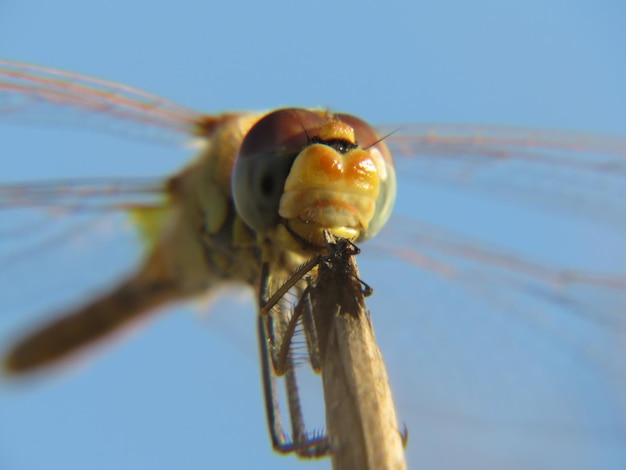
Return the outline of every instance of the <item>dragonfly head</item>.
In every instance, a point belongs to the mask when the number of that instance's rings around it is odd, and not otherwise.
[[[247,224],[259,233],[266,233],[283,223],[289,231],[310,244],[324,246],[324,231],[328,230],[337,236],[355,241],[363,241],[375,235],[388,220],[395,200],[396,186],[393,162],[385,144],[367,123],[351,115],[299,109],[282,109],[264,116],[250,130],[243,141],[234,167],[232,185],[235,204],[240,215]]]

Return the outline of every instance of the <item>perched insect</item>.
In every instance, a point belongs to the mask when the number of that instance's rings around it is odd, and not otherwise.
[[[373,310],[386,331],[395,330],[392,351],[383,350],[392,371],[400,369],[399,416],[412,430],[437,426],[459,452],[449,458],[453,461],[476,448],[489,449],[506,435],[516,441],[508,457],[533,455],[546,466],[584,459],[600,462],[606,456],[623,462],[626,433],[623,393],[626,365],[620,358],[626,326],[623,319],[626,281],[623,270],[581,260],[533,260],[520,249],[506,251],[420,222],[416,207],[424,201],[402,187],[440,184],[451,192],[479,194],[548,211],[623,234],[626,184],[623,173],[626,144],[619,139],[493,128],[403,126],[374,129],[360,119],[345,114],[289,108],[267,113],[200,114],[128,87],[34,66],[5,61],[0,63],[0,91],[3,114],[9,117],[27,114],[33,105],[70,108],[142,127],[183,134],[203,142],[200,156],[177,174],[160,182],[131,180],[38,182],[0,186],[0,206],[7,213],[37,211],[53,223],[92,213],[128,211],[150,249],[142,265],[117,287],[9,347],[5,365],[10,373],[21,374],[45,366],[171,302],[193,298],[227,280],[260,288],[260,306],[304,262],[324,248],[324,230],[359,243],[373,237],[362,253],[380,257],[376,274],[366,277],[382,300]],[[603,240],[581,241],[578,250],[592,257],[603,250]],[[561,232],[569,225],[557,223],[533,243],[554,243],[551,235],[573,236]],[[394,205],[396,173],[399,180],[398,206],[409,217],[391,217],[391,228],[384,227]],[[473,427],[487,426],[495,432],[470,432]],[[539,433],[554,436],[549,447]]]

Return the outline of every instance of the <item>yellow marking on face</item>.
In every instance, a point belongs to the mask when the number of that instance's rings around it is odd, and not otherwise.
[[[354,129],[349,125],[340,121],[331,119],[329,120],[321,126],[317,134],[318,138],[323,141],[336,140],[344,140],[353,144],[356,143]]]
[[[284,188],[285,192],[280,202],[279,214],[288,221],[289,226],[305,239],[317,244],[323,242],[323,229],[329,229],[337,236],[353,239],[357,239],[361,232],[366,231],[374,215],[380,184],[380,174],[373,155],[368,151],[357,149],[342,154],[327,145],[313,144],[304,150],[294,162]]]

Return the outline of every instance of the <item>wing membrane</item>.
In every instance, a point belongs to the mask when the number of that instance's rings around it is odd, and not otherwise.
[[[92,127],[140,137],[159,138],[164,141],[166,136],[188,138],[195,135],[206,135],[205,129],[211,125],[213,119],[157,96],[120,84],[86,76],[23,63],[0,59],[0,115],[13,121],[68,123],[80,127]]]
[[[620,445],[626,438],[626,365],[624,361],[626,330],[626,269],[542,258],[534,259],[515,249],[495,247],[492,243],[408,219],[397,219],[382,239],[363,247],[361,276],[375,288],[370,303],[375,329],[389,370],[399,409],[399,419],[406,420],[412,434],[426,444],[441,434],[463,454],[477,448],[486,453],[498,443],[511,441],[516,443],[514,452],[527,452],[545,462],[563,462],[565,454],[574,459],[599,453],[623,457]],[[585,250],[584,237],[576,245]]]
[[[412,184],[436,185],[458,191],[464,190],[489,196],[504,197],[512,203],[578,214],[607,223],[623,226],[626,216],[626,200],[622,197],[626,192],[626,139],[613,137],[601,137],[583,134],[483,126],[432,125],[402,127],[386,139],[396,158],[398,170]],[[381,128],[381,134],[392,132],[390,127]]]
[[[116,220],[119,224],[119,216],[130,221],[125,213],[135,213],[161,209],[168,204],[166,186],[163,181],[152,179],[119,179],[115,180],[93,179],[77,179],[72,180],[24,183],[0,186],[0,263],[19,262],[22,258],[35,256],[43,250],[52,250],[89,234],[94,235],[98,229],[106,231],[114,229],[104,221]]]
[[[153,206],[161,203],[167,186],[163,181],[154,179],[125,179],[119,178],[115,180],[105,179],[75,179],[48,181],[26,182],[0,186],[0,210],[6,210],[24,207],[55,208],[59,210],[89,209],[94,210],[126,210],[143,206]]]
[[[567,310],[592,322],[597,321],[606,325],[625,329],[621,334],[626,334],[626,317],[623,312],[626,307],[626,269],[620,266],[612,269],[601,266],[584,266],[548,260],[534,260],[519,253],[482,242],[467,235],[456,233],[412,219],[399,216],[392,221],[392,227],[382,241],[376,243],[381,249],[392,254],[412,268],[437,277],[444,282],[449,282],[451,288],[464,289],[478,294],[479,300],[487,304],[492,303],[498,298],[514,297],[532,299]],[[401,230],[393,229],[400,226]]]

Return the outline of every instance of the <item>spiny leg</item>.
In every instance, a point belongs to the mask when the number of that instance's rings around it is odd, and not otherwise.
[[[300,317],[310,317],[310,303],[306,302],[308,289],[296,286],[300,282],[304,283],[303,276],[319,263],[319,256],[316,256],[288,278],[286,282],[273,295],[269,295],[270,289],[269,268],[264,264],[262,279],[262,286],[260,299],[259,334],[266,411],[273,447],[281,453],[296,452],[300,457],[315,458],[329,454],[328,440],[325,435],[309,435],[306,431],[299,397],[295,367],[291,352],[293,335]],[[275,377],[284,375],[292,432],[292,440],[288,439],[283,429]],[[311,360],[315,370],[319,371],[319,355],[316,348],[315,341],[306,329],[313,322],[305,320],[305,329]],[[300,299],[294,308],[284,296],[295,289]]]

